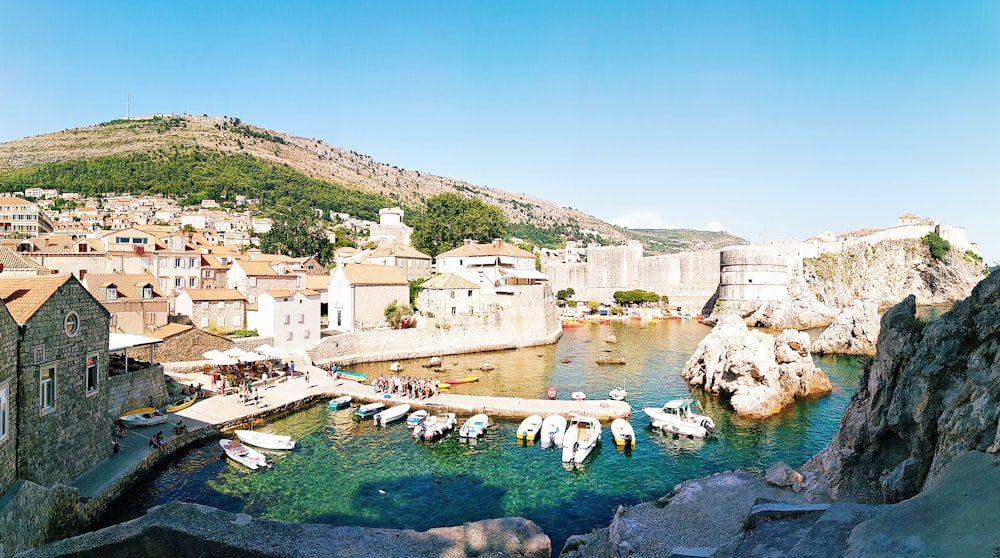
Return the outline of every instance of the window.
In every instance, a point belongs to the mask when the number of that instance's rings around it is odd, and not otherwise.
[[[45,346],[39,347],[33,347],[33,363],[37,365],[45,361]]]
[[[188,286],[191,288],[195,288],[197,285],[197,278],[195,277],[189,277],[188,282]]]
[[[112,256],[112,265],[113,269],[121,269],[122,265],[122,257],[120,256]]]
[[[292,331],[288,331],[286,334],[286,340],[288,341],[292,341],[293,339],[293,333]]]
[[[5,382],[0,387],[0,443],[7,438],[9,434],[9,383]]]
[[[241,326],[241,317],[239,316],[234,316],[231,318],[231,322],[232,326],[237,327]]]
[[[106,288],[106,301],[114,301],[118,299],[118,295],[117,286],[111,285]]]
[[[469,289],[467,293],[467,296],[471,297],[473,294],[473,290]]]
[[[183,287],[183,278],[179,277],[175,277],[175,288],[179,288]]]
[[[143,289],[143,293],[142,295],[144,300],[151,300],[153,297],[153,287],[151,286],[145,286]]]
[[[235,301],[234,300],[233,307],[235,310],[239,310],[241,307],[241,302],[239,301]]]
[[[201,328],[207,328],[209,324],[209,320],[208,317],[202,317],[201,320]]]
[[[290,323],[290,315],[288,314],[284,314],[283,317],[283,324],[285,325],[289,325]]]
[[[97,355],[92,355],[87,357],[86,364],[86,375],[85,382],[87,395],[88,394],[96,393],[98,384],[98,366]]]
[[[253,276],[249,277],[248,278],[248,285],[251,286],[256,286],[257,284],[257,278]]]
[[[201,304],[201,309],[204,310],[208,310],[209,308],[209,304],[211,304],[207,301],[202,301]]]
[[[224,301],[219,301],[218,304],[218,309],[221,310],[225,310],[226,304],[226,302]]]
[[[178,257],[179,258],[174,258],[174,267],[177,268],[181,267],[182,265],[182,259]]]
[[[301,314],[298,314],[298,318],[297,323],[300,324],[304,324],[305,318],[303,313],[299,313]]]
[[[451,290],[453,291],[450,291],[450,298],[455,298],[455,291]]]
[[[55,367],[44,368],[40,372],[40,384],[39,389],[41,410],[43,414],[50,412],[54,409],[55,387]]]
[[[310,332],[307,328],[304,333],[304,337],[305,339],[309,339],[310,337]]]
[[[66,335],[70,337],[75,337],[79,333],[80,325],[79,317],[76,313],[71,311],[67,315],[64,322],[64,327]]]
[[[203,269],[202,272],[202,277],[205,278],[213,278],[214,276],[214,270],[207,269]]]
[[[150,325],[154,325],[156,322],[156,313],[154,312],[145,312],[145,324]]]
[[[191,268],[197,267],[196,258],[188,258],[188,267]]]

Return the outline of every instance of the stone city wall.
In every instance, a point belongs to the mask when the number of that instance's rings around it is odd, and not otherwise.
[[[58,484],[49,489],[29,481],[18,479],[0,500],[0,558],[6,558],[22,551],[37,547],[76,534],[79,527],[79,492],[74,488]]]

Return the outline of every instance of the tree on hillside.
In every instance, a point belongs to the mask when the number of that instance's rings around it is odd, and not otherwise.
[[[260,235],[260,248],[264,253],[280,254],[295,257],[303,257],[315,255],[321,264],[327,265],[332,261],[334,249],[326,234],[324,224],[309,207],[302,205],[279,209],[272,217],[273,221],[271,230]]]
[[[476,199],[470,199],[454,193],[442,193],[427,200],[426,209],[414,218],[411,243],[417,249],[434,257],[462,245],[464,239],[471,239],[485,244],[496,238],[505,238],[509,221],[501,209]]]

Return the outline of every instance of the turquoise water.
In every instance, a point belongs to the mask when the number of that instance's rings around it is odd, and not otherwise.
[[[294,452],[272,452],[274,469],[253,472],[222,458],[216,440],[194,447],[154,473],[105,519],[106,524],[138,516],[150,507],[176,499],[288,522],[323,523],[420,530],[493,517],[524,516],[538,523],[551,538],[557,555],[567,537],[607,526],[616,506],[659,498],[684,480],[742,467],[762,471],[779,459],[795,467],[828,444],[858,383],[858,360],[846,357],[814,357],[837,387],[832,395],[795,404],[779,416],[756,421],[735,418],[724,403],[696,393],[720,428],[716,436],[706,439],[676,439],[651,430],[643,413],[633,414],[638,446],[628,454],[616,449],[606,424],[602,445],[579,469],[565,469],[556,450],[517,445],[515,422],[498,422],[475,446],[459,442],[456,434],[434,443],[413,442],[402,421],[384,428],[351,420],[349,410],[331,412],[319,405],[259,428],[290,435],[299,442]],[[479,374],[481,381],[452,388],[457,393],[493,394],[543,399],[550,384],[558,387],[560,400],[581,389],[592,398],[605,398],[612,386],[625,385],[634,409],[646,402],[660,404],[687,391],[678,373],[709,327],[687,320],[640,325],[619,324],[568,329],[556,346],[443,358],[448,370],[433,375],[416,362],[403,362],[406,374],[444,378]],[[596,358],[609,355],[624,358],[625,366],[598,366]],[[368,374],[386,373],[386,363],[355,367]],[[477,371],[485,361],[496,367],[490,372]],[[613,333],[621,340],[613,346],[604,342]]]

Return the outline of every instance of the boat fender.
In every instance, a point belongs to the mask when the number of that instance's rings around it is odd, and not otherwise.
[[[710,425],[710,423],[708,419],[702,419],[700,423],[700,424],[706,431],[710,432],[713,430]]]

